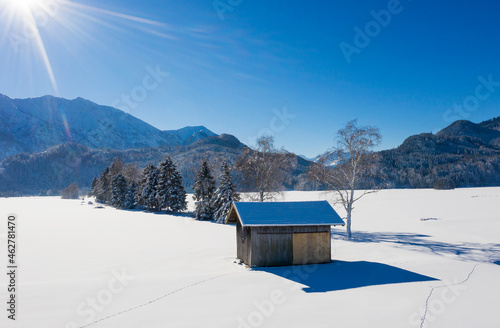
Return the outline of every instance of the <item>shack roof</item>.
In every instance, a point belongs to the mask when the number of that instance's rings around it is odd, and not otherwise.
[[[232,204],[231,209],[226,218],[226,223],[235,223],[238,216],[243,226],[297,226],[320,225],[344,225],[344,221],[340,217],[327,201],[304,201],[302,202],[236,202]]]

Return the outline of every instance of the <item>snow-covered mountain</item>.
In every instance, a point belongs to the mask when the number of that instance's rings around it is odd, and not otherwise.
[[[191,144],[196,141],[209,137],[218,136],[204,126],[188,126],[177,130],[172,130],[162,131],[166,135],[171,135],[179,138],[182,144],[187,145]]]
[[[9,156],[23,152],[39,152],[54,146],[70,142],[75,142],[95,149],[106,148],[122,150],[148,147],[189,145],[195,141],[217,135],[203,126],[187,127],[178,130],[162,131],[139,119],[118,109],[106,106],[102,106],[81,98],[70,100],[48,96],[25,99],[13,99],[0,94],[0,161]]]
[[[324,165],[328,166],[332,166],[332,167],[336,165],[338,161],[335,150],[330,150],[322,154],[318,155],[313,158],[309,158],[303,155],[297,155],[308,161],[312,162],[317,163],[321,162]]]

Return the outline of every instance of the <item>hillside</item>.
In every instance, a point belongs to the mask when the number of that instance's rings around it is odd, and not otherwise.
[[[493,186],[500,185],[500,117],[477,124],[467,121],[457,121],[435,134],[426,133],[412,136],[406,139],[401,146],[394,149],[379,152],[380,168],[375,177],[378,183],[391,187],[404,188],[432,188],[436,179],[440,178],[450,180],[458,187],[485,186]]]
[[[192,190],[196,172],[204,159],[208,159],[214,175],[218,178],[223,160],[232,165],[246,146],[233,136],[223,134],[219,136],[209,137],[195,142],[191,145],[166,149],[161,147],[124,150],[108,149],[92,149],[84,145],[73,143],[63,144],[38,153],[22,153],[7,158],[0,164],[0,196],[33,195],[55,195],[71,183],[75,182],[83,189],[88,188],[93,178],[99,176],[100,172],[116,158],[122,159],[126,163],[135,163],[140,170],[151,162],[158,165],[166,156],[171,156],[183,177],[183,184],[188,191]],[[285,183],[285,187],[290,190],[308,188],[305,173],[311,163],[301,158],[294,156],[295,168]]]
[[[203,159],[207,158],[217,173],[223,160],[233,163],[246,146],[233,136],[224,134],[218,135],[202,126],[191,126],[176,130],[162,131],[118,109],[98,105],[82,98],[70,100],[49,96],[26,99],[12,99],[0,94],[0,193],[5,195],[20,194],[55,194],[72,182],[77,182],[80,187],[88,187],[93,177],[97,175],[116,157],[123,159],[126,163],[136,162],[139,168],[146,166],[149,162],[157,163],[167,156],[172,156],[183,176],[185,187],[190,191],[194,178],[194,173]],[[457,187],[486,186],[500,186],[500,116],[477,124],[469,121],[457,121],[435,134],[425,133],[408,137],[398,148],[377,152],[380,166],[373,173],[373,182],[383,188],[432,188],[437,180],[444,180]],[[295,168],[284,186],[290,190],[310,190],[318,186],[307,180],[305,174],[311,162],[296,155]]]
[[[175,130],[162,131],[126,113],[114,108],[99,105],[81,98],[70,100],[50,96],[26,99],[12,99],[0,94],[0,195],[48,195],[57,194],[70,183],[75,182],[82,188],[88,188],[92,178],[97,175],[116,158],[122,159],[125,163],[135,163],[140,170],[151,162],[157,164],[167,156],[171,156],[181,172],[185,188],[190,191],[194,181],[195,173],[204,159],[208,159],[215,175],[219,173],[221,164],[226,159],[231,165],[243,151],[244,145],[236,137],[226,134],[218,135],[203,126],[190,126]],[[286,188],[293,189],[298,185],[306,185],[304,174],[310,163],[296,156],[297,165],[286,183]]]
[[[235,138],[227,135],[209,137],[207,142],[198,141],[189,146],[167,149],[160,147],[124,150],[110,149],[93,149],[81,144],[71,143],[56,146],[42,152],[30,154],[26,153],[19,154],[6,158],[0,165],[0,195],[20,195],[57,194],[70,183],[75,182],[82,188],[88,187],[94,176],[98,176],[102,170],[112,162],[113,158],[123,159],[125,163],[136,163],[139,168],[145,167],[150,162],[157,164],[167,156],[171,156],[182,174],[185,187],[190,190],[194,180],[194,173],[204,158],[209,158],[214,167],[220,164],[226,159],[232,164],[245,146]],[[219,167],[214,168],[215,173],[219,171]]]
[[[162,146],[169,147],[188,145],[196,141],[216,134],[202,126],[187,127],[177,130],[162,131],[131,115],[112,107],[102,106],[81,98],[70,100],[48,96],[25,99],[13,99],[0,94],[0,161],[9,156],[24,152],[30,153],[43,151],[55,146],[73,142],[95,149],[115,149],[120,150]]]

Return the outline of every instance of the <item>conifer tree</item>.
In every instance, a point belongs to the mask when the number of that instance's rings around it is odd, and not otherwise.
[[[113,177],[111,186],[112,194],[111,201],[111,205],[115,207],[120,209],[125,207],[125,202],[127,191],[127,183],[124,176],[120,174],[118,174]]]
[[[95,194],[96,200],[97,201],[101,203],[105,203],[109,202],[110,187],[110,183],[108,179],[109,177],[109,167],[106,167],[101,173],[99,177],[97,182]]]
[[[199,171],[197,173],[195,181],[193,188],[194,192],[193,198],[195,201],[196,208],[194,212],[196,219],[201,220],[213,220],[213,210],[211,202],[215,188],[215,181],[211,173],[206,160],[204,160]]]
[[[214,218],[217,223],[224,223],[226,217],[230,209],[232,202],[240,201],[240,197],[236,190],[236,186],[233,181],[231,174],[231,170],[229,166],[225,160],[222,166],[222,174],[219,180],[219,185],[217,189],[214,194],[212,201],[212,206],[214,210]]]
[[[137,204],[144,206],[146,206],[146,198],[144,193],[144,189],[146,188],[148,181],[148,179],[152,171],[156,169],[154,165],[151,162],[149,165],[144,168],[141,174],[138,185],[137,190],[136,196]]]
[[[168,210],[170,202],[170,189],[172,174],[174,169],[174,165],[172,160],[169,156],[161,162],[159,166],[159,170],[157,190],[157,195],[160,208],[164,208]]]
[[[169,202],[168,205],[171,211],[176,212],[183,211],[187,209],[187,199],[186,201],[187,195],[184,186],[183,187],[182,177],[180,173],[174,165],[174,171],[172,172],[171,183],[169,188],[170,192]]]
[[[141,181],[140,190],[138,194],[140,204],[145,206],[149,210],[159,210],[159,204],[157,195],[157,191],[156,187],[158,183],[158,169],[151,163],[144,169],[143,174]]]
[[[95,196],[96,189],[97,187],[98,181],[97,177],[94,177],[91,183],[90,188],[88,194],[89,197]]]
[[[106,180],[107,186],[104,197],[105,198],[107,203],[111,203],[112,201],[112,182],[115,176],[120,175],[124,165],[124,164],[123,160],[119,160],[119,159],[115,157],[112,162],[108,169]]]
[[[170,209],[171,211],[176,212],[187,209],[186,197],[186,193],[182,183],[182,178],[171,158],[168,157],[160,163],[159,170],[159,175],[157,189],[157,195],[160,208]]]
[[[125,195],[124,209],[131,209],[135,208],[136,204],[136,200],[137,184],[133,181],[131,181],[128,186],[126,196]]]
[[[116,157],[115,157],[112,162],[109,168],[109,174],[111,178],[110,181],[111,181],[113,177],[119,174],[121,174],[124,166],[124,161],[119,159]]]

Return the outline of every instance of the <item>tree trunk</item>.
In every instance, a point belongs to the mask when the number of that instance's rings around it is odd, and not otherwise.
[[[260,196],[259,194],[260,198],[260,202],[264,202],[264,192],[262,191],[260,191]]]
[[[347,225],[346,223],[347,231],[347,238],[350,239],[351,239],[351,220],[352,204],[350,204],[348,205],[347,214]]]

